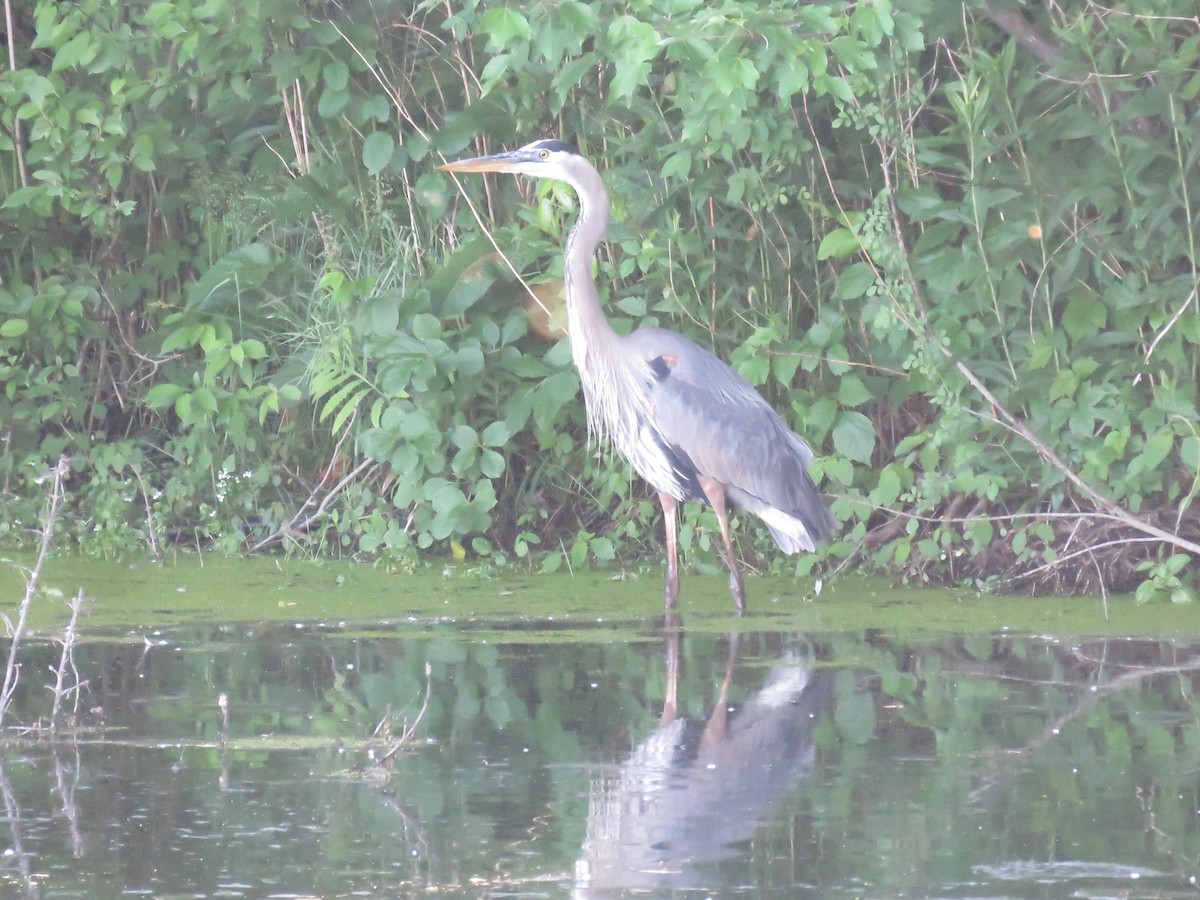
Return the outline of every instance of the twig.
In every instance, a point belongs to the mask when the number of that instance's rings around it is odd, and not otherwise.
[[[1175,312],[1167,323],[1157,333],[1146,350],[1143,360],[1143,365],[1148,365],[1157,345],[1161,341],[1180,319],[1197,298],[1197,290],[1194,286],[1192,291],[1184,302]],[[1135,377],[1134,384],[1140,379],[1141,373]]]
[[[971,370],[961,360],[954,360],[952,350],[937,341],[936,345],[968,382],[991,406],[996,415],[983,417],[999,424],[1020,436],[1047,462],[1099,508],[1113,518],[1133,529],[1200,556],[1200,544],[1165,530],[1124,510],[1086,482],[1045,444],[1020,420],[1004,407]]]
[[[21,603],[16,624],[8,623],[11,638],[3,685],[0,689],[0,725],[2,725],[12,701],[19,679],[18,649],[25,630],[28,614],[40,580],[43,565],[49,554],[54,526],[63,494],[63,480],[69,469],[69,458],[62,455],[56,465],[38,480],[39,484],[49,478],[53,479],[45,517],[42,526],[39,550],[33,568],[25,570],[25,593]]]
[[[325,515],[329,506],[341,491],[362,473],[375,464],[375,460],[365,459],[326,493],[313,513],[301,521],[300,517],[303,512],[314,504],[317,493],[324,481],[318,483],[291,521],[257,543],[251,548],[251,552],[256,552],[292,533],[306,533],[314,522]]]
[[[22,187],[28,187],[28,176],[23,146],[24,142],[21,132],[20,117],[13,115],[12,136],[16,157],[18,173]],[[12,5],[11,0],[5,0],[4,6],[5,10],[6,40],[9,70],[15,74],[17,68],[14,41],[16,37]]]
[[[1057,557],[1034,568],[1010,576],[1012,580],[1017,581],[1032,578],[1044,572],[1052,571],[1064,563],[1076,558],[1093,555],[1097,551],[1112,547],[1122,547],[1133,544],[1142,543],[1161,543],[1155,537],[1123,537],[1089,545],[1082,548]]]
[[[425,690],[422,705],[414,720],[410,724],[406,719],[400,736],[375,763],[375,767],[382,767],[395,757],[400,750],[410,743],[415,736],[418,726],[426,712],[429,704],[431,693],[431,665],[427,660],[424,667],[425,679]]]
[[[139,484],[142,495],[146,513],[147,525],[147,537],[153,557],[157,560],[161,559],[161,551],[158,546],[153,511],[150,497],[140,473],[136,467],[131,470]]]
[[[80,691],[84,684],[81,680],[74,656],[74,650],[78,640],[78,619],[86,599],[81,587],[69,603],[71,613],[70,618],[61,640],[62,650],[56,672],[56,682],[53,689],[54,698],[50,722],[51,730],[55,730],[60,723],[60,715],[62,700],[69,693],[73,693],[75,698],[72,717],[78,712]],[[70,687],[66,687],[66,678],[68,671],[73,675],[74,682]]]

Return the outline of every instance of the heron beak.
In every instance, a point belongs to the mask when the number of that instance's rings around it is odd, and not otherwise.
[[[519,151],[508,151],[500,153],[451,162],[438,166],[438,170],[453,172],[508,172],[515,171],[517,166],[528,159]]]

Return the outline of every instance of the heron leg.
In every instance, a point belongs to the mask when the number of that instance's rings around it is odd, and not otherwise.
[[[657,495],[664,514],[664,523],[667,557],[667,565],[664,592],[666,609],[675,609],[679,591],[678,553],[677,517],[678,499],[661,492]]]
[[[698,481],[708,500],[716,513],[724,547],[723,558],[729,573],[729,588],[737,609],[742,612],[746,610],[743,584],[733,549],[727,510],[725,488],[724,484],[710,476],[698,475]]]

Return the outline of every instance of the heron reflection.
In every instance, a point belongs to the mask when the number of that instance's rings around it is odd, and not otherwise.
[[[831,694],[832,673],[787,658],[770,669],[761,688],[734,710],[730,710],[729,693],[741,636],[731,635],[725,670],[712,714],[703,722],[678,715],[678,685],[681,633],[676,617],[669,617],[666,632],[666,695],[660,724],[617,769],[595,777],[590,787],[587,829],[582,856],[576,864],[576,895],[583,897],[603,891],[704,888],[708,879],[703,865],[730,858],[767,822],[795,779],[811,768],[813,757],[812,731]]]

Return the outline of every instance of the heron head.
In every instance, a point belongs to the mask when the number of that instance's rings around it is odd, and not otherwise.
[[[515,150],[447,163],[437,167],[441,170],[453,172],[502,172],[557,179],[570,182],[573,168],[582,158],[573,146],[557,139],[540,139]]]

